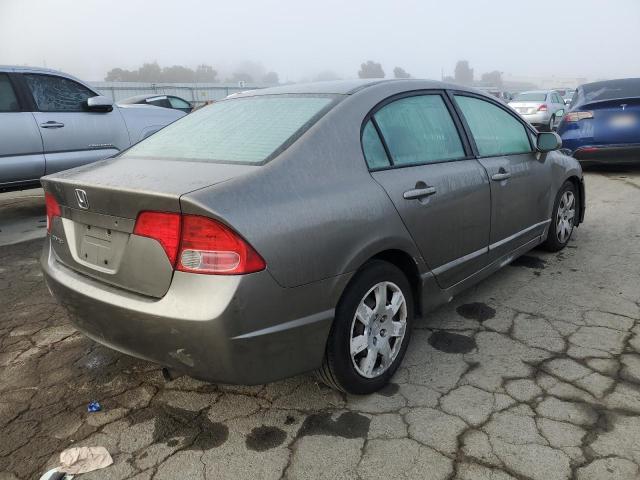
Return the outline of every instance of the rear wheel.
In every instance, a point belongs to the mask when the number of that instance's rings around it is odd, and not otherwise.
[[[347,288],[336,309],[336,314],[327,344],[324,361],[317,374],[322,381],[331,387],[341,391],[356,394],[365,394],[374,392],[386,385],[399,366],[406,351],[413,321],[413,298],[408,280],[400,270],[390,263],[376,260],[368,263],[356,276]]]
[[[558,251],[564,248],[568,242],[575,226],[578,203],[575,185],[570,181],[566,181],[558,193],[555,201],[551,224],[548,233],[546,241],[543,243],[543,247],[548,250],[553,252]]]

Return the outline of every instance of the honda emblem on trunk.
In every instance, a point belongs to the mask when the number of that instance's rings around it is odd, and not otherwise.
[[[85,210],[89,208],[89,203],[87,195],[85,191],[81,189],[75,189],[75,193],[78,204],[78,205],[81,209],[85,209]]]

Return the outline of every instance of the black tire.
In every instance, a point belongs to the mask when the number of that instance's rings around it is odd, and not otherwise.
[[[547,127],[549,132],[553,132],[554,131],[555,119],[555,115],[552,115],[549,123]]]
[[[577,221],[580,209],[579,201],[580,200],[574,184],[570,181],[566,181],[559,190],[555,200],[551,218],[551,222],[545,242],[543,242],[542,247],[548,251],[555,252],[562,250],[567,244],[572,234]],[[563,241],[562,236],[558,234],[558,212],[562,199],[566,192],[570,192],[573,196],[574,200],[574,215],[573,220],[570,225],[571,229],[569,233]]]
[[[337,390],[353,394],[367,394],[372,393],[384,387],[389,381],[402,361],[410,338],[414,312],[414,302],[411,287],[408,280],[402,271],[388,262],[378,260],[374,260],[367,263],[355,276],[349,284],[342,296],[337,306],[334,320],[327,343],[323,365],[315,372],[319,379],[329,386]],[[404,336],[396,357],[385,371],[373,378],[368,378],[358,373],[351,357],[351,346],[352,324],[357,308],[367,293],[380,282],[391,282],[400,289],[405,298],[407,318]]]

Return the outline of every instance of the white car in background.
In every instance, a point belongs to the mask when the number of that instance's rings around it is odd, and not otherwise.
[[[527,91],[516,94],[512,101],[508,103],[515,111],[532,125],[538,128],[541,127],[549,131],[553,131],[564,115],[565,109],[565,105],[564,100],[556,90],[537,90],[535,91]]]

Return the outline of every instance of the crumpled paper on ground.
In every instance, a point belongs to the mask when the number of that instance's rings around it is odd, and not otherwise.
[[[112,458],[107,450],[103,447],[79,447],[67,449],[60,454],[60,465],[58,471],[76,475],[89,472],[107,467],[113,463]]]

